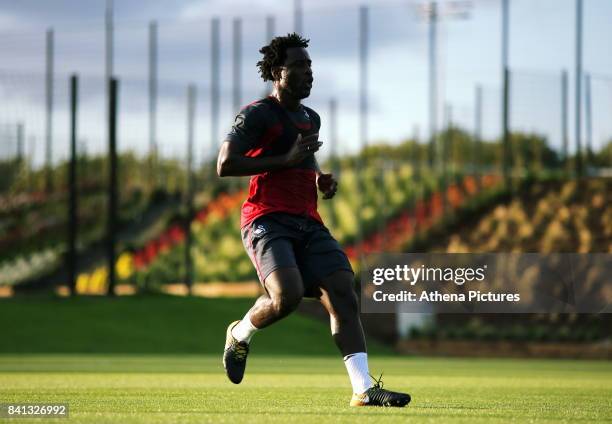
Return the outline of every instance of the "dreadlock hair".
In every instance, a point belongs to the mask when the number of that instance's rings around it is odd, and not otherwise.
[[[272,39],[269,45],[263,47],[258,51],[263,54],[263,59],[256,64],[259,69],[259,72],[264,81],[273,81],[272,68],[278,66],[282,66],[286,58],[286,52],[288,48],[299,47],[307,48],[310,40],[302,37],[298,34],[294,32],[285,36],[279,36]]]

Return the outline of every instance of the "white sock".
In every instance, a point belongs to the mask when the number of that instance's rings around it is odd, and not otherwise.
[[[232,328],[231,332],[233,337],[239,341],[244,341],[249,343],[252,337],[258,329],[251,323],[248,311],[244,318],[236,325]]]
[[[357,353],[351,354],[344,357],[345,365],[347,369],[353,390],[353,393],[357,394],[361,394],[363,393],[372,386],[371,379],[369,375],[369,370],[368,366],[367,353],[363,352],[359,352]]]

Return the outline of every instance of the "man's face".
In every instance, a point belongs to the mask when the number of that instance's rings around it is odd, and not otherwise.
[[[297,98],[302,99],[308,97],[312,88],[313,78],[310,58],[308,53],[305,48],[297,47],[287,48],[285,64],[280,68],[280,88],[287,91]]]

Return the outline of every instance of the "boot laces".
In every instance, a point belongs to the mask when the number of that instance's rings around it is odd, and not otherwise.
[[[235,344],[234,351],[234,358],[240,361],[244,361],[245,360],[248,353],[248,345],[239,342]]]
[[[384,385],[384,384],[382,381],[382,377],[383,373],[381,373],[378,379],[377,379],[370,374],[368,374],[372,379],[375,383],[373,387],[373,388],[378,389],[383,389]]]
[[[368,394],[371,400],[383,405],[387,404],[391,400],[393,396],[393,392],[391,392],[383,388],[384,386],[382,379],[382,372],[378,379],[374,378],[371,374],[370,376],[374,382],[374,386],[368,390]]]

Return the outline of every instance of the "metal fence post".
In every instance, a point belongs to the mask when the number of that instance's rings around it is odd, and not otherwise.
[[[185,283],[190,294],[192,293],[193,281],[193,263],[191,255],[192,239],[191,226],[191,222],[194,215],[194,203],[193,205],[194,189],[193,160],[193,150],[195,126],[195,120],[196,98],[197,94],[195,84],[190,84],[187,90],[187,191],[186,196],[187,208],[187,212],[185,220],[185,232],[186,236],[185,243]]]
[[[78,100],[78,76],[74,73],[70,78],[70,157],[68,181],[69,191],[69,197],[68,220],[69,224],[68,239],[68,253],[67,258],[68,280],[69,288],[72,295],[76,294],[77,255],[76,248],[76,242],[78,225],[77,202],[77,149],[76,145],[77,141],[77,122]]]
[[[116,276],[115,270],[116,254],[116,241],[117,221],[116,223],[118,202],[117,195],[117,154],[116,150],[118,93],[119,81],[115,78],[111,78],[108,87],[109,91],[108,118],[109,162],[108,211],[107,244],[107,255],[108,277],[107,295],[114,296],[114,292]]]

